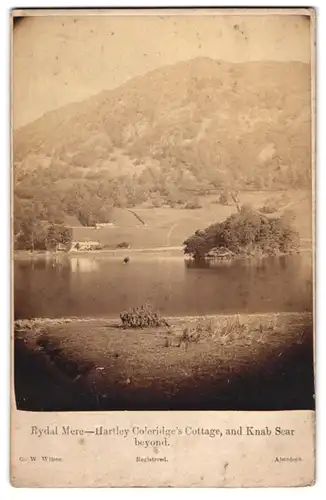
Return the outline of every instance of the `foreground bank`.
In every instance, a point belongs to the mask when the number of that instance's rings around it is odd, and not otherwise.
[[[15,385],[17,408],[37,411],[112,410],[128,409],[133,410],[184,410],[188,409],[253,410],[310,409],[314,407],[313,388],[313,334],[312,317],[310,313],[281,313],[269,314],[174,318],[168,320],[169,326],[152,329],[122,329],[118,320],[96,319],[81,320],[75,319],[19,321],[15,325]]]

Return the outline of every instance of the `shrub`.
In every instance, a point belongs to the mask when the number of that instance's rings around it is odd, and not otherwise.
[[[229,197],[227,193],[226,192],[222,192],[218,200],[218,203],[224,205],[228,205],[229,201]]]
[[[267,214],[273,213],[277,211],[278,210],[276,206],[272,204],[265,204],[262,208],[261,206],[260,212]]]
[[[184,208],[187,209],[198,209],[202,208],[202,206],[198,198],[196,198],[194,199],[189,201],[185,204]]]
[[[136,308],[132,308],[128,310],[121,313],[120,316],[121,321],[124,328],[145,328],[152,327],[169,326],[166,320],[160,316],[159,312],[153,310],[151,306],[146,304]]]
[[[190,343],[195,343],[199,342],[200,338],[200,334],[201,332],[196,329],[192,329],[188,327],[185,327],[182,332],[181,336],[179,338],[178,345],[180,348],[182,344],[184,344],[186,348],[187,348]]]
[[[130,248],[130,244],[126,242],[122,242],[120,243],[115,247],[118,248],[122,248],[127,249],[125,248]]]
[[[227,318],[226,322],[222,325],[218,333],[220,338],[220,339],[225,340],[229,339],[233,335],[238,335],[242,334],[246,331],[246,327],[245,324],[241,323],[239,317],[230,317],[232,318]]]
[[[201,319],[184,327],[180,335],[176,339],[176,346],[179,347],[184,344],[186,348],[192,343],[197,343],[201,340],[215,339],[219,342],[223,344],[237,340],[247,331],[246,325],[240,321],[239,317],[231,317],[224,320],[219,320],[209,318]],[[167,344],[173,345],[172,340]]]
[[[171,207],[172,208],[173,208],[186,202],[186,194],[178,190],[171,190],[165,197],[165,203]]]

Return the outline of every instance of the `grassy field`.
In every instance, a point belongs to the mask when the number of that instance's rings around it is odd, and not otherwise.
[[[15,325],[15,387],[17,407],[24,410],[45,411],[132,409],[178,409],[269,410],[313,408],[313,335],[311,313],[272,314],[176,318],[170,319],[168,327],[142,329],[122,329],[119,321],[99,320],[48,320],[18,321]]]
[[[237,211],[235,204],[223,205],[217,203],[217,196],[213,195],[199,197],[199,201],[202,208],[196,209],[170,208],[153,208],[135,207],[135,210],[146,223],[148,229],[155,228],[156,236],[158,244],[153,246],[174,246],[182,244],[184,240],[192,234],[198,229],[203,229],[216,222],[221,222]],[[240,200],[241,204],[246,204],[257,210],[263,207],[266,202],[271,199],[277,201],[283,197],[284,201],[280,203],[280,209],[271,216],[279,216],[283,214],[285,210],[291,211],[295,218],[293,222],[294,227],[298,231],[303,242],[312,238],[311,195],[309,192],[301,191],[273,192],[269,191],[262,191],[252,192],[248,191],[240,193]]]

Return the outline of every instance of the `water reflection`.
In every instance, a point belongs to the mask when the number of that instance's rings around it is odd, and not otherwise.
[[[99,270],[99,261],[94,257],[89,258],[87,257],[72,257],[69,261],[70,266],[71,270],[72,273],[81,272],[94,272]]]
[[[228,267],[232,265],[234,265],[234,261],[228,260],[196,260],[189,259],[185,260],[185,265],[187,269],[210,269],[219,268],[224,267],[222,268]]]
[[[165,315],[186,315],[242,312],[297,311],[312,310],[312,286],[311,255],[277,257],[254,260],[247,259],[231,261],[197,263],[187,260],[162,258],[134,259],[126,266],[122,261],[104,257],[80,256],[62,257],[55,259],[40,259],[29,262],[15,262],[15,316],[20,318],[42,316],[50,317],[65,316],[117,316],[124,309],[140,305],[145,302],[150,302]]]

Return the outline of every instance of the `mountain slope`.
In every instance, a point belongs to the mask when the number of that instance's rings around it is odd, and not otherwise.
[[[105,91],[82,102],[74,103],[51,112],[14,133],[14,233],[22,236],[23,249],[32,246],[37,233],[42,235],[44,220],[57,225],[64,220],[64,214],[74,215],[85,225],[109,221],[113,206],[124,207],[138,205],[146,201],[156,207],[163,205],[199,208],[200,204],[195,195],[203,194],[212,189],[298,189],[311,187],[311,134],[310,67],[302,63],[261,62],[234,64],[203,58],[199,58],[161,68],[133,79],[117,89]]]
[[[14,135],[14,156],[16,165],[25,170],[45,166],[57,169],[60,175],[69,177],[73,169],[73,178],[83,177],[85,171],[111,171],[113,176],[122,172],[139,174],[150,165],[168,170],[189,171],[196,179],[219,183],[231,178],[243,179],[243,182],[260,182],[256,177],[262,176],[262,182],[270,183],[270,179],[302,184],[309,182],[311,148],[310,129],[310,70],[308,65],[301,63],[262,62],[234,64],[200,58],[164,67],[132,80],[117,89],[103,92],[81,103],[76,103],[48,113],[38,120],[16,131]]]

